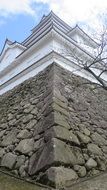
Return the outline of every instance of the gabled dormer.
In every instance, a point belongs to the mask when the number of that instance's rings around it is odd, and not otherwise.
[[[73,29],[68,32],[67,35],[71,38],[79,45],[83,48],[89,51],[97,51],[95,50],[98,48],[99,44],[95,41],[88,35],[77,25],[73,28]],[[91,53],[93,52],[89,52]]]
[[[19,43],[15,41],[16,42],[9,41],[11,40],[6,39],[5,44],[4,42],[4,46],[0,55],[0,72],[3,70],[14,61],[17,56],[23,52],[26,48],[26,47]]]

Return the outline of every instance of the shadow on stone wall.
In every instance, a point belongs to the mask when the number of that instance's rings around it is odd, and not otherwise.
[[[94,85],[91,84],[86,80],[80,77],[74,75],[68,71],[63,69],[55,64],[52,65],[37,75],[37,76],[26,81],[11,91],[5,94],[0,97],[0,167],[2,170],[6,169],[11,173],[22,178],[29,179],[58,188],[68,186],[74,183],[78,182],[78,180],[99,174],[107,169],[107,92],[102,89],[96,89]]]

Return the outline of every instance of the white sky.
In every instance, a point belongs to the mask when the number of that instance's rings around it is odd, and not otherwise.
[[[21,13],[35,15],[36,17],[36,12],[37,6],[35,9],[32,5],[32,3],[36,2],[43,3],[43,7],[45,3],[47,3],[50,9],[51,10],[52,10],[61,18],[70,24],[81,23],[87,22],[92,28],[95,27],[98,29],[101,27],[102,21],[103,20],[104,21],[107,16],[107,0],[0,0],[0,16],[8,16],[12,14],[19,14]]]
[[[50,7],[50,9],[54,11],[57,15],[66,21],[70,24],[82,22],[83,23],[87,23],[93,28],[97,28],[99,31],[102,24],[105,20],[105,17],[107,17],[107,0],[36,0],[36,1],[40,2],[48,3]]]

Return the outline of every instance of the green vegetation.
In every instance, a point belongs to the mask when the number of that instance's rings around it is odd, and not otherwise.
[[[0,173],[0,190],[48,190],[47,188],[37,185],[27,182],[26,182],[22,180],[20,180],[15,178],[2,173]]]

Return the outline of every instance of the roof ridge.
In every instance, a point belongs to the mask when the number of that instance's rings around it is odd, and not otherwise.
[[[77,24],[76,24],[74,28],[71,29],[73,30],[68,31],[68,34],[74,30],[78,28],[81,32],[82,32],[95,43],[98,45],[100,45],[88,34]]]
[[[43,22],[41,21],[45,21],[45,19],[50,17],[51,18],[57,17],[56,18],[58,19],[68,27],[66,28],[70,28],[68,29],[73,28],[69,25],[59,17],[51,10],[48,15],[43,15],[41,20],[40,21],[37,25],[38,26],[36,26],[31,30],[32,32],[36,30],[35,29]],[[44,18],[44,19],[43,20],[43,18]]]

